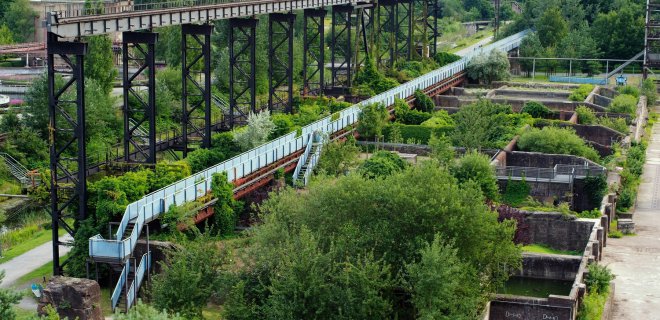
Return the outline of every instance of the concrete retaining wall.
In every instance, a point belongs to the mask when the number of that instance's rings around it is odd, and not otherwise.
[[[526,220],[529,224],[529,228],[531,243],[542,244],[558,250],[571,251],[583,251],[585,247],[589,243],[592,230],[594,226],[594,221],[575,219],[574,217],[557,213],[536,212],[529,215]]]
[[[566,281],[573,281],[576,277],[582,260],[582,256],[559,255],[553,255],[533,253],[527,253],[523,253],[523,269],[515,275],[528,278],[547,279]]]

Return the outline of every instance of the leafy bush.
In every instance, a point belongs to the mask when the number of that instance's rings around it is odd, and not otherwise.
[[[403,114],[400,118],[397,118],[398,121],[404,124],[409,125],[419,125],[432,118],[432,114],[412,109],[414,110],[409,110]]]
[[[378,151],[371,156],[370,158],[363,162],[359,169],[363,176],[367,178],[373,179],[388,176],[404,169],[408,166],[408,163],[397,155],[388,151]]]
[[[190,166],[192,172],[199,172],[203,170],[219,163],[225,160],[225,156],[219,151],[214,149],[208,149],[200,148],[189,153],[186,159]]]
[[[377,69],[373,59],[365,59],[365,66],[359,70],[355,77],[355,83],[357,88],[361,87],[364,95],[372,95],[381,93],[386,91],[399,85],[399,83],[395,80],[388,78]]]
[[[451,140],[447,137],[443,135],[439,136],[435,134],[432,134],[428,142],[431,152],[430,157],[440,162],[440,164],[445,165],[449,164],[453,160],[455,156],[455,152],[454,148],[451,144]]]
[[[449,135],[453,132],[454,128],[453,126],[436,127],[432,127],[420,125],[406,125],[396,124],[402,138],[402,142],[406,143],[427,144],[432,135],[434,134],[438,136]],[[386,126],[383,130],[383,134],[387,137],[391,137],[391,132],[395,124],[391,124]]]
[[[477,102],[460,108],[458,112],[452,115],[453,118],[456,123],[456,129],[453,133],[452,139],[455,145],[471,149],[486,148],[497,148],[507,144],[509,140],[513,137],[518,128],[522,126],[525,121],[525,117],[531,117],[528,115],[512,114],[511,106],[494,103],[488,100],[481,100]]]
[[[538,152],[556,154],[567,154],[581,156],[596,161],[600,158],[597,152],[576,134],[574,130],[570,128],[545,127],[542,129],[534,128],[523,133],[518,140],[518,147],[524,151]]]
[[[619,198],[617,204],[617,211],[625,212],[633,206],[636,200],[637,194],[636,187],[623,187],[620,193]]]
[[[494,167],[490,165],[490,158],[486,155],[475,152],[467,152],[464,156],[457,160],[454,164],[450,166],[450,173],[456,178],[459,183],[463,184],[473,180],[479,187],[485,197],[491,200],[496,200],[498,196],[498,190],[497,179]]]
[[[530,189],[524,178],[522,181],[516,181],[509,179],[507,183],[506,189],[503,195],[502,200],[504,203],[514,207],[516,207],[523,203],[529,195]]]
[[[325,144],[322,151],[322,155],[319,160],[317,168],[320,172],[323,172],[329,175],[338,176],[345,173],[350,169],[357,164],[357,161],[360,150],[355,144],[354,141],[349,140],[344,142],[336,141]]]
[[[267,142],[269,137],[276,127],[270,118],[270,112],[266,110],[259,113],[249,113],[247,121],[247,126],[234,131],[234,139],[244,152]]]
[[[614,98],[610,105],[608,107],[608,111],[614,113],[622,113],[631,115],[635,115],[637,104],[637,98],[631,95],[621,94]]]
[[[610,238],[614,238],[618,239],[623,237],[624,235],[621,231],[617,230],[610,230],[608,233],[608,237]]]
[[[552,111],[544,105],[538,102],[534,101],[530,101],[526,103],[525,104],[520,112],[522,113],[526,113],[530,115],[535,118],[545,118],[552,114]]]
[[[608,291],[610,282],[616,278],[609,269],[605,266],[594,263],[590,263],[588,267],[589,272],[585,279],[585,283],[587,286],[588,291],[603,293]]]
[[[275,127],[269,137],[269,141],[285,135],[296,130],[296,126],[290,114],[279,113],[272,115],[271,119]]]
[[[573,101],[582,102],[584,101],[593,90],[594,86],[590,84],[584,84],[582,85],[581,85],[572,92],[569,96],[569,100]]]
[[[447,52],[439,52],[433,57],[436,63],[438,63],[439,67],[441,67],[459,60],[461,59],[461,57],[455,54]]]
[[[435,105],[431,98],[423,92],[420,90],[416,90],[414,93],[414,107],[418,110],[425,112],[431,112],[435,109]]]
[[[655,83],[653,79],[647,79],[643,81],[641,93],[645,96],[647,97],[647,101],[648,105],[653,105],[657,99],[657,88]]]
[[[421,125],[435,128],[453,126],[455,125],[455,121],[451,117],[445,110],[440,110],[432,114],[432,117],[421,123]]]
[[[585,106],[578,106],[575,111],[578,115],[578,121],[580,124],[591,125],[589,124],[594,124],[597,120],[596,116],[592,109]]]
[[[387,109],[384,105],[375,103],[363,107],[359,116],[359,120],[357,130],[362,137],[369,138],[379,137],[383,135],[383,130],[389,121],[389,114]]]
[[[577,214],[577,217],[581,218],[594,219],[600,218],[602,215],[601,211],[597,208],[596,209],[588,210],[583,211]]]
[[[597,320],[602,319],[603,307],[607,299],[607,295],[603,294],[593,293],[587,293],[584,297],[579,309],[578,316],[578,320]]]
[[[475,56],[469,63],[466,71],[469,78],[483,83],[489,84],[494,81],[507,80],[510,76],[509,71],[510,65],[507,54],[499,50],[493,50],[487,55],[484,54]]]
[[[627,123],[625,119],[623,118],[618,118],[600,117],[602,118],[598,118],[597,122],[598,124],[612,129],[616,131],[621,133],[626,134],[629,132],[629,128]]]
[[[639,98],[640,94],[640,92],[639,88],[633,86],[627,85],[623,86],[620,86],[615,89],[621,94],[634,96],[635,98]]]
[[[4,288],[0,288],[0,319],[6,319],[11,320],[15,319],[16,315],[14,310],[13,305],[18,304],[21,300],[22,294],[11,289]],[[0,285],[5,277],[5,271],[0,269]]]

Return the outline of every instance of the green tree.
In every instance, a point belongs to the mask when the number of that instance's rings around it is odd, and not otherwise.
[[[186,160],[190,165],[191,170],[196,173],[208,168],[221,162],[226,158],[220,151],[212,149],[208,149],[200,148],[189,153]]]
[[[389,120],[389,114],[386,107],[381,104],[369,104],[371,105],[364,106],[359,116],[359,120],[357,130],[360,134],[366,138],[381,137],[384,128]]]
[[[611,11],[608,13],[600,13],[592,25],[591,32],[604,56],[608,58],[629,59],[642,50],[644,45],[644,28],[645,24],[644,17],[635,15],[633,8],[625,7],[617,11]]]
[[[359,170],[363,175],[364,177],[372,179],[380,178],[391,175],[406,168],[408,164],[396,154],[388,151],[379,151],[374,153],[371,157],[362,163]]]
[[[588,125],[593,124],[597,122],[597,119],[595,114],[593,110],[585,106],[579,106],[576,108],[576,112],[578,115],[578,121],[580,124],[584,124]]]
[[[481,311],[487,299],[497,286],[507,279],[509,272],[521,266],[520,250],[512,241],[516,226],[511,221],[497,222],[497,214],[487,208],[477,186],[473,182],[459,186],[446,169],[428,161],[381,179],[366,179],[355,173],[329,182],[313,184],[302,194],[290,188],[273,195],[261,206],[264,222],[253,230],[252,246],[246,249],[243,267],[224,307],[226,319],[324,319],[407,318],[421,310],[433,315],[446,315],[450,318],[466,319]],[[456,259],[465,263],[458,271],[452,264],[438,266],[436,257],[429,253],[422,259],[422,252],[436,237],[454,245]],[[451,310],[439,309],[448,304],[432,299],[437,288],[474,288],[459,292],[463,304]],[[435,269],[439,273],[455,275],[458,285],[445,278],[442,287],[435,288],[440,276],[430,279],[424,277]],[[415,270],[414,282],[409,275],[408,269]],[[476,300],[474,310],[468,306]],[[453,254],[442,251],[448,258]],[[419,267],[408,267],[412,263]]]
[[[186,319],[202,319],[202,309],[208,302],[217,288],[214,279],[218,279],[218,274],[223,270],[222,266],[228,262],[226,252],[220,249],[211,237],[199,234],[195,240],[186,242],[172,250],[167,252],[167,263],[161,263],[162,272],[152,277],[150,293],[154,306],[158,309],[180,314]]]
[[[432,134],[430,139],[428,143],[431,150],[430,157],[437,160],[443,165],[447,165],[453,160],[455,156],[455,152],[454,148],[451,143],[451,139],[445,136],[439,136]]]
[[[509,75],[510,64],[506,53],[499,50],[493,50],[487,55],[480,55],[473,58],[469,63],[466,70],[468,77],[481,83],[489,84],[495,81],[505,80],[509,78],[510,74]]]
[[[347,173],[349,169],[350,169],[357,165],[358,156],[360,152],[360,148],[356,146],[354,141],[349,140],[344,142],[336,141],[325,144],[317,167],[319,171],[334,176],[338,176]]]
[[[548,47],[557,45],[561,39],[565,37],[568,32],[568,24],[562,15],[561,10],[557,7],[553,7],[546,11],[545,11],[536,24],[536,29],[541,43],[544,47]]]
[[[417,314],[420,319],[471,319],[478,318],[480,301],[479,296],[479,281],[476,274],[469,264],[459,258],[458,250],[450,243],[445,243],[441,234],[436,234],[432,242],[421,248],[419,261],[411,264],[406,268],[410,276],[410,280],[413,290],[412,301],[417,310]]]
[[[538,34],[534,32],[523,39],[519,48],[521,57],[543,57],[544,49],[539,39]],[[534,61],[530,59],[521,59],[520,62],[521,66],[529,77],[534,67]],[[539,63],[536,67],[540,67]]]
[[[88,48],[87,54],[85,58],[85,76],[89,79],[95,79],[101,87],[104,93],[107,95],[112,91],[114,81],[118,74],[118,72],[114,65],[112,47],[112,40],[106,35],[100,35],[87,38]]]
[[[14,38],[13,34],[6,24],[2,23],[4,24],[0,24],[0,45],[4,45],[13,44],[14,42]],[[3,20],[1,19],[0,19],[1,22]]]
[[[456,125],[452,138],[454,145],[468,148],[468,149],[491,148],[498,146],[498,142],[510,135],[514,129],[510,127],[506,117],[512,113],[510,106],[502,105],[493,103],[487,100],[481,100],[477,102],[460,108],[458,112],[453,115]]]
[[[12,320],[16,319],[16,315],[12,306],[19,303],[21,299],[21,294],[10,289],[0,288],[0,319]],[[5,271],[0,269],[0,285],[5,276]]]
[[[530,115],[535,118],[545,118],[552,114],[552,111],[544,105],[538,102],[534,101],[529,101],[528,103],[527,101],[521,110],[521,113],[526,113]]]
[[[116,313],[113,317],[114,320],[141,320],[145,319],[152,320],[184,320],[187,318],[180,317],[178,314],[174,315],[169,315],[163,311],[159,311],[153,307],[145,303],[139,302],[127,312],[129,313]]]
[[[245,128],[234,131],[234,139],[239,146],[245,151],[251,149],[267,142],[269,137],[275,128],[275,126],[270,118],[270,111],[263,111],[259,113],[250,113],[247,120],[248,124]]]
[[[424,112],[432,112],[435,108],[435,104],[431,98],[422,91],[420,90],[416,90],[414,94],[414,105],[417,110]]]
[[[495,169],[490,163],[490,158],[486,155],[475,152],[469,152],[463,156],[450,166],[450,171],[457,181],[462,184],[472,180],[478,185],[482,193],[487,199],[496,200],[498,196],[498,191],[497,178],[495,175]]]
[[[14,35],[14,40],[19,43],[24,42],[29,42],[34,40],[36,19],[39,15],[32,8],[28,0],[13,0],[9,6],[5,14],[5,17],[11,17],[11,19],[4,19],[7,25]]]

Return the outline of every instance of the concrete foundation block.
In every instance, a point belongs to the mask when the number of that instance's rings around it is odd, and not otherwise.
[[[635,225],[632,219],[619,219],[617,225],[617,229],[623,233],[626,234],[631,234],[635,233]]]

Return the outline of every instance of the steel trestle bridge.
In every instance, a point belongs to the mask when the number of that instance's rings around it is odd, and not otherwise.
[[[87,51],[84,37],[122,32],[121,52],[124,71],[122,75],[124,135],[122,143],[124,161],[155,164],[157,151],[177,145],[186,153],[192,143],[209,148],[211,131],[219,126],[226,131],[246,121],[247,114],[261,110],[256,98],[256,28],[259,15],[268,15],[268,97],[270,111],[292,112],[294,36],[295,10],[303,10],[303,80],[301,91],[304,96],[349,93],[354,75],[368,58],[373,58],[378,66],[392,66],[397,60],[427,57],[436,53],[440,30],[438,26],[440,0],[240,0],[182,0],[173,2],[139,5],[113,4],[100,8],[83,8],[48,12],[45,23],[47,34],[51,191],[54,273],[61,274],[63,265],[59,260],[58,230],[61,224],[73,237],[77,231],[65,222],[67,215],[81,221],[87,218],[87,178],[95,164],[88,162],[85,141],[86,135],[84,62]],[[465,67],[473,57],[496,49],[506,51],[517,48],[528,30],[469,53],[457,61],[304,127],[300,133],[293,132],[152,193],[128,205],[116,232],[109,240],[97,235],[89,239],[90,261],[110,264],[122,270],[111,298],[113,309],[120,305],[127,309],[135,303],[139,289],[151,266],[151,256],[148,245],[148,223],[156,219],[171,206],[195,200],[209,192],[213,174],[225,171],[235,186],[235,196],[240,197],[269,179],[277,168],[301,170],[300,158],[314,164],[321,146],[308,147],[320,135],[334,136],[346,133],[356,122],[363,106],[376,103],[391,106],[396,98],[409,99],[418,88],[433,96],[465,80]],[[181,133],[163,140],[156,134],[155,45],[159,38],[154,28],[181,25],[182,37],[181,81],[183,88]],[[228,19],[229,83],[229,100],[222,106],[223,119],[219,122],[212,117],[211,106],[218,103],[211,93],[211,61],[213,20]],[[133,256],[137,241],[144,232],[147,237],[147,250],[143,256]],[[326,45],[326,15],[332,21]],[[326,46],[330,52],[331,61],[326,61]],[[55,68],[55,59],[66,68]],[[307,181],[310,170],[300,174]],[[329,69],[331,77],[324,77],[324,69]],[[310,159],[311,149],[316,152]]]

